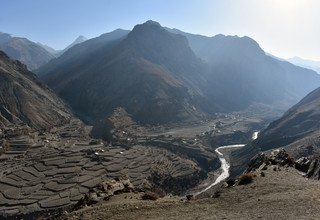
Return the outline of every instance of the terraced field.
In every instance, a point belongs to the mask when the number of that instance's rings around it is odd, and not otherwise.
[[[150,189],[181,193],[189,187],[197,184],[200,179],[205,177],[201,164],[182,153],[178,154],[169,149],[154,146],[147,142],[140,139],[139,143],[130,147],[114,146],[89,140],[76,141],[73,139],[79,139],[76,134],[80,131],[71,128],[72,124],[68,128],[64,128],[63,132],[57,131],[55,135],[51,133],[47,134],[38,134],[37,138],[33,139],[26,135],[18,135],[10,137],[7,151],[0,158],[0,216],[9,216],[19,214],[35,215],[36,212],[72,207],[94,187],[106,180],[117,178],[129,179],[138,190]],[[184,149],[191,148],[186,143]]]

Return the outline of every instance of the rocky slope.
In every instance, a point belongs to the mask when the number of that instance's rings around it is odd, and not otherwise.
[[[7,55],[13,59],[18,60],[23,63],[26,64],[29,70],[34,70],[45,64],[55,57],[41,46],[25,38],[17,37],[12,37],[11,35],[4,33],[0,33],[0,50],[4,51]]]
[[[27,70],[26,66],[18,61],[15,61],[9,58],[4,52],[0,51],[0,82],[1,80],[0,89],[0,127],[23,123],[37,129],[47,129],[68,122],[72,115],[65,104],[46,86],[40,82],[34,74]]]

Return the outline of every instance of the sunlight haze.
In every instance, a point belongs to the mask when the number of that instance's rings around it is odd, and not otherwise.
[[[211,36],[222,33],[228,35],[249,36],[256,40],[264,50],[277,56],[285,58],[296,56],[320,61],[320,45],[319,41],[320,37],[320,1],[314,0],[263,0],[259,1],[251,0],[208,0],[198,1],[194,0],[186,1],[179,0],[173,1],[148,0],[130,1],[101,0],[89,1],[64,1],[60,0],[52,1],[29,0],[31,1],[1,0],[0,31],[19,36],[25,36],[32,40],[46,44],[56,49],[64,48],[80,35],[91,38],[118,28],[132,29],[135,24],[144,22],[151,19],[157,21],[164,26],[175,28],[188,32]]]

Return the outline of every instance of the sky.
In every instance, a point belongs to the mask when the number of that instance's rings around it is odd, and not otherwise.
[[[179,29],[187,32],[210,36],[218,34],[248,36],[256,40],[264,50],[274,55],[284,58],[296,56],[320,61],[320,0],[0,0],[0,32],[8,33],[48,45],[56,49],[62,49],[68,45],[80,35],[90,38],[95,37],[118,28],[131,30],[135,25],[150,20],[158,21],[162,26]]]

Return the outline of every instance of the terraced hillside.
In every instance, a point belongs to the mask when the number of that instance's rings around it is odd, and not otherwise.
[[[160,136],[148,137],[143,136],[137,137],[121,134],[125,140],[132,139],[132,141],[125,142],[120,140],[112,145],[96,140],[91,140],[87,135],[86,127],[78,120],[72,120],[70,124],[43,132],[38,132],[27,127],[27,131],[10,128],[3,129],[1,134],[6,146],[0,153],[0,210],[1,216],[10,216],[14,215],[35,216],[45,213],[55,212],[73,207],[90,192],[90,190],[105,181],[116,178],[129,179],[137,190],[153,190],[165,193],[181,194],[207,177],[206,173],[219,167],[217,157],[198,141],[184,141],[183,139],[171,138],[166,139]]]

